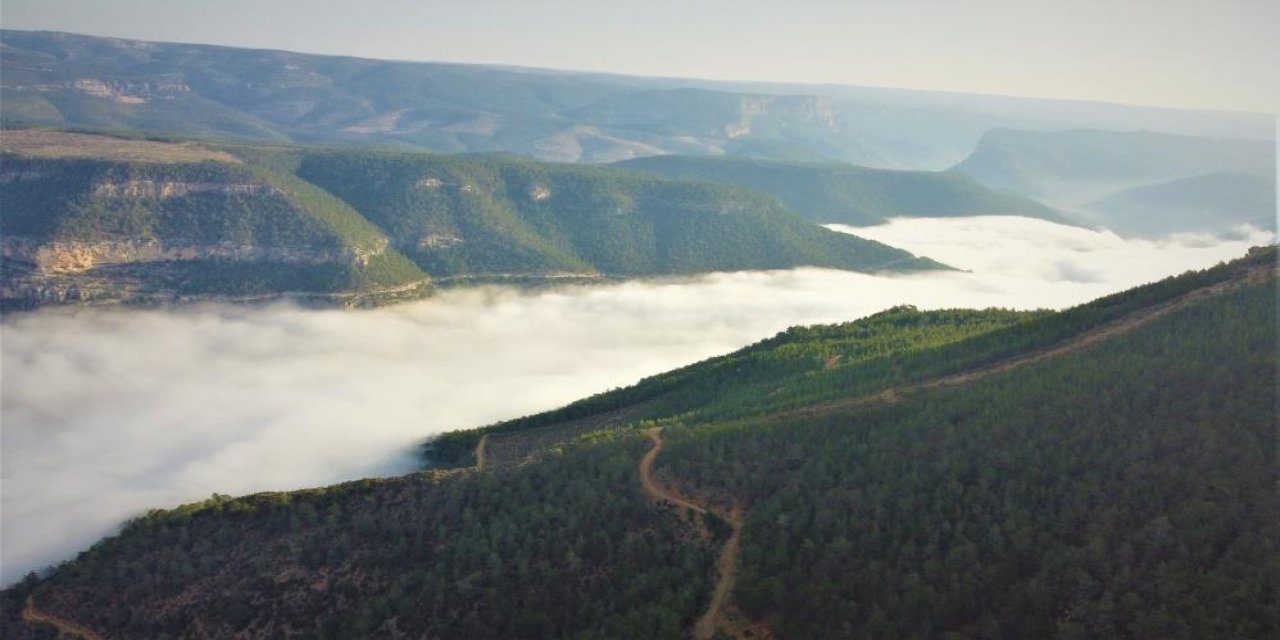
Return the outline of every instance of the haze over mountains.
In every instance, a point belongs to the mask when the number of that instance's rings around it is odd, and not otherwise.
[[[813,86],[649,78],[490,66],[385,61],[199,45],[154,43],[60,33],[9,31],[1,33],[5,119],[39,124],[150,131],[181,135],[308,143],[378,144],[448,152],[511,151],[550,160],[604,162],[657,154],[726,154],[793,160],[834,160],[874,167],[942,170],[964,160],[984,133],[994,128],[1151,130],[1178,134],[1270,140],[1274,134],[1270,115],[1166,109],[1077,102],[839,86]]]
[[[729,156],[795,162],[850,163],[866,167],[937,171],[953,167],[989,187],[1038,199],[1079,221],[1152,234],[1194,230],[1221,231],[1241,221],[1270,221],[1274,216],[1274,128],[1272,116],[857,87],[742,83],[620,76],[494,66],[384,61],[213,46],[144,42],[60,33],[0,31],[5,123],[144,132],[180,136],[316,144],[371,145],[442,152],[512,152],[546,160],[603,163],[650,156]],[[773,193],[799,213],[826,222],[865,224],[892,215],[954,215],[955,207],[938,208],[937,202],[987,208],[980,214],[1056,215],[1041,207],[974,195],[955,176],[934,176],[953,184],[920,186],[928,195],[909,202],[898,196],[832,194],[855,188],[859,181],[836,175],[796,177],[796,166],[773,165],[770,179],[744,174],[746,165],[737,164],[736,175],[699,169],[688,159],[675,175],[752,186],[788,183]],[[1184,211],[1156,224],[1150,208],[1164,206],[1159,193],[1140,191],[1108,204],[1099,203],[1127,189],[1222,173],[1250,176],[1249,195],[1227,194],[1212,178],[1173,186]],[[881,177],[915,190],[908,174]]]
[[[1053,132],[995,130],[984,135],[974,152],[952,170],[966,173],[988,187],[1025,194],[1081,215],[1083,219],[1125,231],[1156,235],[1174,232],[1218,230],[1247,222],[1274,231],[1276,210],[1276,149],[1274,140],[1193,137],[1143,131],[1074,130]]]

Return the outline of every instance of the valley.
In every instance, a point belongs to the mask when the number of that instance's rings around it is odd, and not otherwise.
[[[6,450],[13,454],[5,496],[6,579],[59,560],[115,530],[118,523],[151,507],[199,500],[214,492],[236,494],[308,487],[409,472],[421,437],[451,429],[479,426],[549,409],[709,357],[726,354],[788,327],[847,321],[907,303],[922,309],[963,308],[1061,309],[1180,271],[1208,267],[1268,238],[1192,244],[1122,241],[1112,236],[1034,219],[986,218],[906,221],[859,231],[925,253],[939,254],[965,269],[901,276],[822,270],[714,274],[693,278],[649,279],[517,289],[491,285],[445,289],[429,299],[355,313],[268,303],[253,306],[193,304],[174,308],[52,308],[6,318],[3,369],[25,373],[5,379]],[[537,442],[493,435],[485,467],[506,468],[524,459]],[[589,418],[595,429],[615,428],[640,417],[627,410],[610,419]],[[541,431],[552,444],[569,424]],[[853,364],[865,357],[848,352],[836,363]],[[146,465],[134,464],[139,451],[146,451]],[[44,469],[75,469],[51,477]]]
[[[1068,6],[692,2],[489,4],[306,7],[239,0],[210,4],[5,0],[0,55],[0,637],[8,639],[384,638],[621,640],[1267,638],[1280,636],[1280,498],[1276,491],[1280,265],[1273,72],[1277,8],[1247,2],[1150,12],[1103,2]]]

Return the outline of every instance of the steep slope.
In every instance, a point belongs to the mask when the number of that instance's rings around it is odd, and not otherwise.
[[[422,284],[427,276],[391,248],[385,235],[340,201],[293,176],[244,164],[229,154],[197,145],[129,140],[53,132],[7,130],[0,133],[0,226],[5,230],[0,245],[5,262],[4,299],[10,306],[65,301],[160,300],[186,295],[212,294],[246,296],[292,292],[347,296],[376,294]]]
[[[1144,131],[1122,132],[1094,130],[1074,130],[1054,132],[1015,130],[996,130],[985,134],[972,154],[953,169],[973,177],[988,187],[1023,193],[1060,207],[1073,208],[1104,198],[1125,189],[1206,174],[1224,172],[1241,173],[1259,177],[1273,184],[1275,173],[1275,143],[1271,141],[1181,136]]]
[[[1272,464],[1275,449],[1276,251],[1270,247],[1231,264],[1159,282],[1060,313],[895,310],[850,324],[792,330],[735,354],[675,372],[656,396],[625,389],[593,400],[595,414],[535,416],[506,434],[535,434],[567,421],[633,407],[663,419],[588,429],[543,442],[525,464],[463,468],[307,491],[212,500],[145,516],[45,578],[34,576],[4,593],[7,638],[35,634],[16,613],[29,600],[44,614],[109,637],[279,636],[290,632],[335,637],[676,637],[710,613],[710,628],[736,636],[745,625],[780,637],[893,636],[1260,638],[1272,636],[1278,620],[1267,582],[1276,576],[1276,508]],[[654,400],[682,388],[699,390],[686,405],[653,410]],[[725,557],[738,560],[728,603],[716,604],[726,574]],[[801,387],[796,393],[761,396],[755,382]],[[728,524],[714,515],[727,509],[736,514]]]
[[[747,618],[766,620],[781,638],[952,636],[1269,638],[1278,627],[1268,584],[1277,574],[1277,499],[1271,482],[1275,447],[1275,280],[1195,302],[1089,348],[1027,365],[1013,375],[995,374],[959,384],[918,390],[904,399],[669,431],[665,473],[710,496],[710,502],[747,504],[734,601]]]
[[[1087,213],[1101,224],[1123,233],[1142,235],[1156,235],[1162,232],[1195,232],[1216,231],[1244,224],[1276,231],[1276,197],[1275,182],[1261,176],[1237,173],[1215,173],[1174,180],[1158,184],[1131,188],[1085,206]]]
[[[564,274],[624,276],[817,266],[865,271],[939,268],[937,264],[875,242],[831,232],[803,220],[770,198],[742,189],[657,179],[615,169],[542,163],[504,156],[445,157],[416,154],[305,153],[298,161],[298,175],[345,200],[391,235],[397,247],[433,275],[549,275]]]
[[[1271,138],[1271,115],[1178,110],[845,86],[715,82],[690,79],[646,78],[496,66],[389,61],[200,45],[149,42],[58,33],[0,30],[1,97],[6,121],[62,127],[86,127],[166,133],[183,136],[305,143],[382,145],[447,152],[515,152],[555,161],[606,162],[657,154],[727,154],[785,159],[842,161],[871,166],[940,169],[963,159],[983,132],[996,127],[1055,129],[1086,127],[1128,129],[1140,126],[1177,133]]]
[[[830,163],[790,162],[727,157],[658,156],[620,162],[616,166],[648,172],[674,179],[706,181],[755,189],[774,195],[788,207],[810,220],[821,224],[834,223],[869,225],[880,223],[894,217],[944,217],[978,215],[1019,215],[1061,222],[1069,222],[1065,216],[1029,198],[992,191],[966,175],[954,172],[897,171]]]

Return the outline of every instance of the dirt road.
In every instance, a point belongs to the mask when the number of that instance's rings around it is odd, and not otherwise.
[[[22,620],[29,624],[45,624],[55,627],[59,633],[59,637],[67,636],[84,640],[103,640],[101,636],[83,626],[48,613],[41,612],[35,605],[33,596],[29,596],[26,601],[26,605],[21,615]]]
[[[481,436],[476,446],[475,451],[476,464],[475,467],[476,471],[483,471],[485,464],[485,451],[489,435],[487,434]]]
[[[732,533],[722,548],[716,562],[717,576],[711,599],[707,609],[694,625],[693,635],[696,640],[710,640],[719,628],[725,630],[735,637],[739,636],[734,630],[738,625],[731,625],[726,629],[722,623],[729,617],[731,595],[735,584],[740,548],[740,536],[744,515],[741,507],[735,507],[727,512],[710,504],[700,504],[693,498],[688,498],[656,481],[653,476],[653,464],[665,443],[660,426],[645,431],[653,445],[641,460],[639,471],[642,485],[646,494],[658,501],[676,508],[683,516],[692,512],[699,520],[710,514],[723,520],[731,527]],[[702,536],[709,538],[711,534],[703,521],[694,524]]]

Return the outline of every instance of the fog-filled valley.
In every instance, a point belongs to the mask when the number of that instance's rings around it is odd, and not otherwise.
[[[1029,218],[982,217],[959,219],[915,219],[856,229],[859,235],[944,262],[966,271],[884,276],[818,269],[732,273],[529,291],[496,287],[449,290],[423,301],[368,311],[312,310],[285,304],[254,306],[203,305],[160,310],[75,308],[13,314],[4,322],[3,372],[3,580],[7,585],[27,571],[69,558],[131,516],[220,493],[235,494],[316,486],[358,478],[404,473],[418,466],[417,446],[433,433],[476,426],[541,411],[766,338],[789,326],[852,320],[903,303],[926,309],[960,307],[1063,308],[1159,278],[1238,257],[1251,246],[1275,241],[1271,233],[1243,228],[1230,239],[1190,235],[1143,241]]]
[[[338,638],[821,640],[832,638],[1268,639],[1280,637],[1280,494],[1276,493],[1280,224],[1276,140],[1280,85],[1273,84],[1280,2],[1188,3],[1161,11],[1101,0],[1057,6],[986,0],[976,3],[556,3],[400,3],[377,12],[355,3],[175,3],[1,0],[0,80],[0,639]]]

